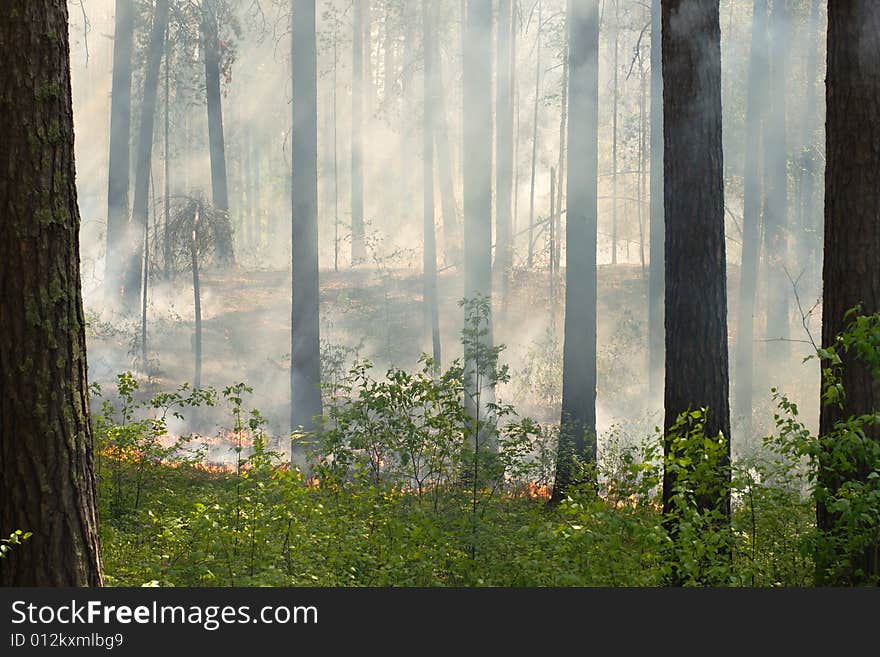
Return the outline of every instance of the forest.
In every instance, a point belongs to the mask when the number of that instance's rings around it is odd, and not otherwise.
[[[875,0],[3,0],[0,14],[0,585],[55,587],[837,587],[880,586],[880,3]]]

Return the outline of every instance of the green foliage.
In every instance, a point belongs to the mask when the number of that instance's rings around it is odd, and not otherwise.
[[[28,539],[32,536],[32,532],[24,532],[20,529],[12,532],[9,537],[0,539],[0,558],[6,558],[14,546],[18,546]]]

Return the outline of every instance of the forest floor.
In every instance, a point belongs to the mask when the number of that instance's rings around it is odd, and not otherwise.
[[[203,346],[202,385],[221,388],[242,381],[255,389],[247,404],[261,410],[270,433],[279,437],[287,433],[290,338],[290,284],[288,271],[266,270],[228,272],[206,272],[202,279]],[[431,349],[424,329],[420,273],[412,269],[362,268],[321,272],[321,337],[325,377],[340,377],[357,357],[374,361],[377,377],[389,366],[415,369],[420,354]],[[647,275],[637,264],[599,267],[597,420],[599,435],[644,438],[662,423],[661,400],[648,394]],[[495,343],[506,345],[500,360],[510,366],[511,380],[499,389],[499,399],[514,405],[519,413],[544,423],[558,422],[561,401],[563,281],[552,286],[548,272],[516,270],[505,303],[496,294],[493,325]],[[89,379],[112,391],[116,374],[128,370],[139,371],[144,393],[173,389],[194,377],[192,281],[182,278],[154,283],[148,306],[148,368],[140,367],[139,326],[88,310]],[[798,343],[773,367],[764,367],[755,396],[756,433],[771,430],[773,411],[769,388],[777,384],[801,405],[809,427],[818,413],[818,382],[814,366],[802,364],[804,345]],[[461,356],[462,280],[456,269],[446,269],[438,278],[443,364]],[[738,270],[733,268],[728,273],[730,290],[738,290]],[[778,344],[760,343],[758,355],[769,354]],[[729,318],[736,318],[736,295],[730,294]],[[207,426],[177,428],[209,433]],[[730,330],[732,348],[736,330]]]

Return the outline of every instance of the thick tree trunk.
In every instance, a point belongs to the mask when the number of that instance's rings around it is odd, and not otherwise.
[[[664,289],[665,273],[664,255],[665,237],[663,191],[663,90],[661,46],[661,0],[653,0],[651,8],[652,29],[651,34],[650,126],[650,169],[649,284],[648,297],[649,387],[652,397],[659,399],[662,395],[664,371]]]
[[[364,54],[363,35],[363,0],[354,0],[353,5],[352,77],[351,144],[351,265],[356,265],[363,261],[366,255],[365,248],[362,151],[363,99]]]
[[[291,431],[301,427],[308,431],[318,428],[322,413],[319,314],[318,206],[317,181],[317,62],[315,0],[294,0],[291,38],[292,94],[297,101],[292,104],[292,295],[291,322],[291,410],[290,421]]]
[[[790,352],[789,337],[789,304],[793,291],[786,272],[788,247],[787,240],[787,159],[785,105],[786,71],[788,18],[784,0],[773,0],[769,17],[769,80],[770,90],[767,97],[768,105],[764,135],[764,190],[765,194],[764,217],[764,232],[767,285],[767,318],[766,337],[777,341],[766,343],[768,354],[784,359]],[[769,365],[769,359],[765,359],[765,364]]]
[[[754,318],[760,244],[761,188],[760,170],[761,142],[763,127],[766,87],[763,80],[767,70],[767,0],[755,0],[753,16],[746,116],[746,145],[744,172],[744,201],[741,270],[736,340],[735,385],[735,415],[743,421],[746,436],[750,436],[754,377]]]
[[[131,95],[133,24],[133,0],[116,0],[116,8],[113,59],[110,130],[110,145],[108,177],[107,245],[104,282],[104,294],[106,302],[112,306],[119,306],[122,301],[122,276],[125,260],[127,230],[129,218],[129,188],[131,125]]]
[[[225,212],[229,211],[227,170],[220,85],[220,49],[215,0],[203,0],[201,34],[205,67],[206,101],[208,121],[209,149],[211,167],[212,201],[215,207]],[[232,244],[229,242],[216,245],[218,258],[225,264],[231,264],[233,260]]]
[[[491,167],[492,159],[491,44],[491,3],[481,0],[469,0],[467,7],[465,25],[463,85],[464,122],[463,149],[464,204],[464,298],[472,300],[481,297],[491,299],[491,236],[492,206]],[[484,418],[492,387],[484,380],[482,385],[475,385],[476,378],[484,375],[472,357],[464,363],[472,381],[465,395],[472,418]],[[492,347],[491,315],[487,332],[479,340],[484,350]]]
[[[880,312],[880,200],[878,181],[880,177],[880,5],[872,0],[829,3],[827,72],[826,79],[826,153],[822,344],[829,347],[846,327],[845,312],[859,304],[865,315]],[[833,431],[835,423],[855,415],[875,413],[880,405],[880,388],[868,365],[851,353],[841,353],[843,364],[842,383],[846,395],[842,410],[833,404],[823,406],[820,413],[820,433],[825,436]],[[880,546],[876,542],[860,553],[832,555],[852,562],[852,572],[836,576],[825,571],[828,565],[822,558],[817,565],[817,584],[877,583],[880,572]],[[829,453],[820,457],[819,483],[834,492],[846,481],[832,475],[841,468]],[[818,527],[825,532],[833,532],[841,519],[819,502],[817,510]],[[850,464],[857,470],[852,478],[863,480],[877,464],[863,462]],[[880,433],[875,426],[867,431],[874,440],[880,439]]]
[[[433,109],[435,104],[432,95],[435,86],[433,82],[435,63],[433,53],[432,34],[434,27],[431,17],[430,0],[422,0],[422,7],[424,66],[424,110],[423,141],[424,145],[423,180],[424,195],[423,224],[423,296],[427,333],[431,335],[432,355],[437,367],[441,367],[441,353],[437,283],[437,267],[434,210],[433,157],[434,124]]]
[[[0,3],[0,104],[4,117],[0,124],[0,207],[4,216],[0,224],[0,499],[0,525],[5,536],[17,529],[34,534],[0,561],[0,586],[100,586],[102,582],[92,441],[89,414],[85,333],[80,281],[79,226],[74,159],[74,127],[71,104],[67,3],[62,0],[32,0]]]
[[[144,80],[144,88],[136,155],[134,196],[131,220],[128,233],[123,295],[126,309],[133,314],[137,312],[138,304],[141,295],[143,259],[145,255],[143,238],[147,220],[152,153],[160,68],[163,53],[169,13],[169,0],[157,0],[151,33],[147,64]]]
[[[568,0],[569,118],[568,134],[569,170],[567,181],[566,266],[562,409],[556,475],[552,501],[561,502],[568,486],[575,482],[574,456],[591,462],[596,460],[596,415],[597,247],[599,67],[599,11],[597,0]]]
[[[719,4],[715,2],[693,3],[686,0],[662,0],[662,69],[663,73],[665,264],[666,369],[665,386],[665,426],[668,430],[683,412],[706,407],[705,433],[709,437],[723,436],[727,443],[727,454],[719,465],[724,468],[729,462],[729,432],[727,315],[722,138]],[[729,490],[722,489],[707,491],[697,502],[700,508],[730,514]],[[663,513],[672,518],[671,499],[678,479],[668,467],[663,475]],[[671,445],[667,435],[663,452],[668,455]]]
[[[496,232],[494,265],[502,299],[506,298],[512,260],[512,250],[511,237],[512,232],[511,215],[513,128],[511,72],[511,44],[512,0],[499,0],[498,11],[496,63],[496,139],[495,143],[496,175]]]

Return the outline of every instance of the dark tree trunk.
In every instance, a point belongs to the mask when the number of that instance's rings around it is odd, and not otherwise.
[[[319,316],[319,293],[317,161],[317,62],[315,0],[294,0],[291,42],[292,94],[296,101],[292,105],[292,296],[291,325],[291,431],[301,426],[307,431],[319,428],[316,419],[322,415]]]
[[[126,308],[135,314],[141,295],[143,260],[145,256],[143,237],[147,220],[154,129],[158,92],[159,76],[169,13],[169,0],[157,0],[151,33],[147,65],[144,80],[144,88],[136,155],[134,195],[131,221],[129,227],[127,256],[123,295]]]
[[[880,5],[872,0],[829,3],[826,90],[826,153],[822,344],[829,347],[846,327],[845,312],[859,304],[865,315],[880,312],[880,195],[877,184],[880,179]],[[832,404],[823,406],[820,413],[820,433],[825,436],[833,431],[835,423],[855,415],[875,413],[880,405],[880,387],[867,365],[853,354],[842,353],[843,371],[841,380],[846,395],[842,410]],[[833,555],[852,562],[852,573],[837,577],[825,571],[828,564],[820,559],[817,565],[817,584],[877,583],[880,573],[880,546],[876,542],[861,553]],[[835,493],[845,481],[832,474],[841,470],[829,454],[820,457],[819,484]],[[817,506],[818,527],[824,532],[833,532],[841,519],[820,502]],[[863,480],[877,464],[863,462],[851,464],[856,470],[852,478]],[[873,440],[880,440],[876,426],[867,430]]]
[[[435,86],[433,82],[435,64],[433,54],[432,34],[434,27],[431,17],[430,0],[422,0],[423,42],[424,60],[424,110],[423,141],[424,145],[423,180],[424,195],[423,226],[423,295],[426,324],[431,337],[433,359],[439,369],[441,365],[441,352],[437,287],[437,267],[434,210],[433,157],[434,122],[433,112],[434,102],[432,93]]]
[[[650,170],[649,287],[648,295],[649,367],[649,389],[653,397],[660,398],[662,392],[664,371],[664,242],[665,238],[663,192],[663,86],[661,54],[661,0],[653,0],[651,10],[652,25],[651,32],[650,127]]]
[[[754,377],[754,318],[760,244],[761,189],[760,162],[766,87],[763,80],[767,70],[767,0],[755,0],[753,16],[746,116],[746,145],[744,175],[744,199],[741,270],[736,340],[735,414],[743,421],[746,436],[750,436]]]
[[[363,40],[364,26],[362,0],[354,0],[353,7],[352,75],[351,148],[351,265],[353,266],[363,261],[366,255],[365,248],[362,149],[362,132],[363,86],[364,66],[363,59],[364,49]]]
[[[104,284],[105,300],[112,306],[118,306],[122,303],[121,279],[125,261],[127,227],[129,219],[129,189],[131,122],[131,95],[133,24],[133,0],[116,0],[116,7],[111,100],[110,143],[108,182],[107,245]]]
[[[220,49],[215,0],[203,0],[202,13],[201,36],[205,67],[206,98],[209,140],[209,150],[211,166],[212,200],[214,206],[227,213],[229,209],[227,171],[220,85]],[[231,241],[216,245],[219,259],[226,264],[230,264],[233,258]]]
[[[785,269],[787,265],[787,160],[785,106],[785,88],[786,84],[785,61],[788,54],[787,40],[788,18],[784,0],[773,0],[769,17],[769,92],[767,96],[768,106],[765,122],[764,141],[764,232],[767,285],[767,319],[766,338],[777,341],[767,343],[768,353],[783,359],[789,352],[789,300],[793,292]],[[765,364],[770,365],[769,360],[765,358]]]
[[[668,430],[683,412],[706,407],[705,433],[710,438],[722,434],[727,443],[727,457],[719,464],[723,469],[729,461],[729,432],[727,316],[722,137],[719,3],[715,2],[692,3],[685,0],[662,0],[662,67],[663,75],[664,165],[666,369],[665,384],[665,426]],[[729,490],[709,491],[696,502],[702,510],[717,510],[729,515]],[[663,510],[667,517],[672,517],[671,499],[677,480],[670,468],[665,470],[663,486]],[[671,444],[667,438],[663,452],[669,455]]]
[[[502,299],[506,298],[512,260],[512,226],[511,222],[513,134],[513,116],[511,74],[511,46],[512,0],[499,0],[498,9],[496,67],[496,140],[495,144],[496,174],[496,232],[494,265]]]
[[[464,129],[463,138],[464,216],[464,298],[472,300],[482,296],[491,300],[491,244],[492,198],[491,175],[492,164],[491,33],[491,3],[481,0],[470,0],[467,5],[465,25],[463,85]],[[480,372],[472,357],[465,365],[474,380],[466,395],[472,417],[483,418],[490,392],[484,389],[488,382],[479,386],[473,385]],[[490,316],[488,332],[479,340],[484,348],[490,348],[492,344],[491,320]]]
[[[569,115],[568,136],[569,168],[567,182],[566,267],[562,408],[556,477],[551,501],[558,502],[564,498],[566,488],[576,481],[578,474],[574,469],[575,456],[590,462],[596,460],[596,424],[597,240],[597,215],[599,60],[599,11],[597,0],[568,0]]]
[[[0,561],[0,586],[100,586],[102,582],[92,441],[89,416],[85,334],[80,279],[79,228],[74,159],[74,126],[72,118],[67,3],[62,0],[32,0],[0,3],[0,104],[4,117],[0,124],[0,209],[0,341],[0,526],[5,536],[17,529],[34,534]]]

